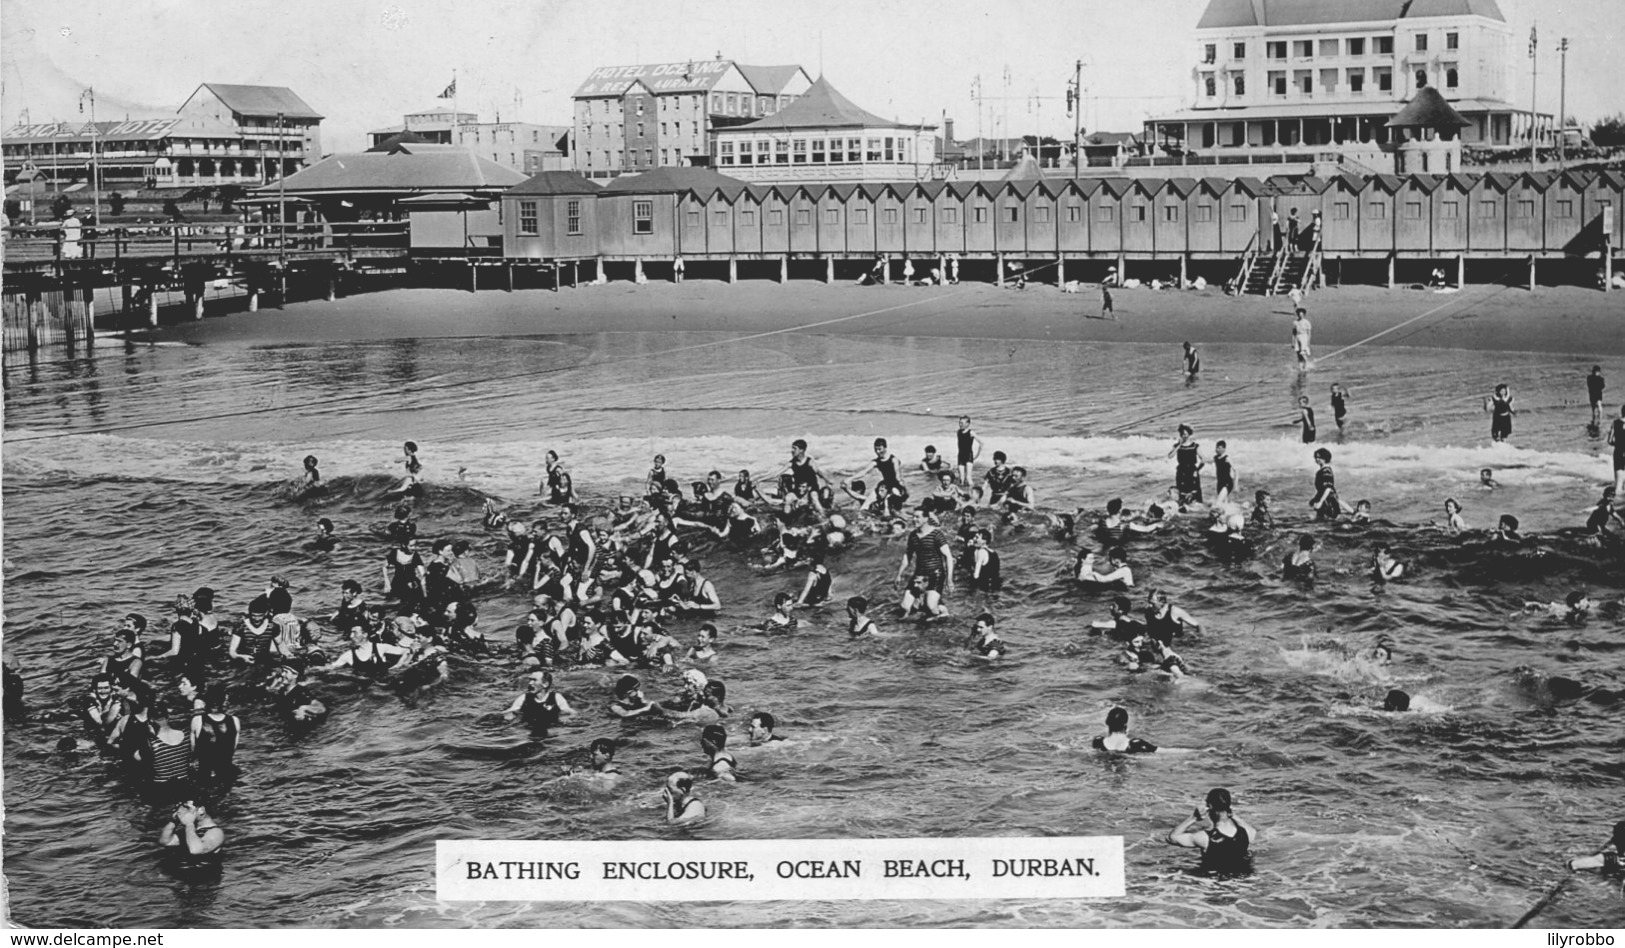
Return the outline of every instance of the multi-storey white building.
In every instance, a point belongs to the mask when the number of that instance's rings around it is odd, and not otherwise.
[[[1206,155],[1244,154],[1247,150],[1357,146],[1377,150],[1391,142],[1386,123],[1422,87],[1434,87],[1469,124],[1460,131],[1463,143],[1508,146],[1529,139],[1529,110],[1515,108],[1511,100],[1511,69],[1524,61],[1524,45],[1516,42],[1495,0],[1211,0],[1196,28],[1193,105],[1184,111],[1147,120],[1149,138]],[[1538,133],[1549,134],[1550,115],[1539,116]]]
[[[442,107],[404,115],[402,124],[368,132],[373,149],[386,148],[391,141],[407,135],[432,143],[457,145],[505,166],[530,174],[567,169],[569,127],[519,122],[482,122],[478,114]]]
[[[682,63],[597,68],[574,94],[575,112],[570,149],[574,171],[596,179],[668,166],[684,166],[707,161],[710,132],[718,128],[750,122],[778,111],[805,94],[812,82],[800,66],[749,66],[721,59]]]

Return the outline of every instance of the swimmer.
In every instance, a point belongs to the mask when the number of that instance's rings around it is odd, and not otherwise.
[[[832,576],[822,556],[815,554],[804,585],[800,595],[792,607],[807,607],[821,605],[829,601]]]
[[[700,735],[701,750],[707,754],[709,761],[707,769],[710,776],[721,781],[732,783],[737,781],[737,762],[733,754],[725,750],[728,737],[726,729],[720,723],[705,726]]]
[[[847,599],[846,607],[848,618],[848,630],[849,638],[856,639],[864,637],[879,635],[878,629],[873,621],[867,614],[869,603],[866,597],[860,596],[854,596]]]
[[[1566,863],[1571,871],[1586,870],[1600,870],[1611,875],[1619,875],[1625,872],[1625,835],[1625,819],[1614,824],[1610,845],[1614,848],[1612,852],[1607,852],[1607,848],[1592,855],[1572,858]]]
[[[910,533],[896,576],[896,582],[903,583],[906,574],[910,577],[899,604],[904,617],[914,614],[918,603],[927,618],[940,618],[948,615],[941,596],[954,591],[954,573],[951,547],[946,535],[938,528],[935,515],[922,511],[915,511],[915,530]]]
[[[1107,564],[1105,570],[1096,570],[1096,555],[1092,552],[1086,554],[1079,560],[1076,577],[1078,581],[1104,585],[1115,585],[1126,589],[1134,587],[1133,572],[1128,563],[1125,550],[1121,547],[1112,547],[1107,554]]]
[[[1201,361],[1199,353],[1195,346],[1186,340],[1183,344],[1183,365],[1188,381],[1194,381],[1201,370]]]
[[[1178,439],[1168,453],[1168,458],[1176,458],[1176,488],[1180,504],[1203,503],[1200,471],[1206,464],[1198,443],[1193,440],[1194,432],[1190,425],[1180,424],[1177,429]]]
[[[617,747],[616,740],[609,738],[597,738],[592,741],[588,748],[589,768],[570,767],[564,776],[596,779],[605,784],[613,784],[622,776],[622,772],[615,762]]]
[[[1036,499],[1032,487],[1026,480],[1027,472],[1024,467],[1017,466],[1010,468],[1010,479],[1003,497],[1007,522],[1012,521],[1015,514],[1034,510]]]
[[[362,625],[355,625],[349,631],[350,648],[342,651],[334,661],[317,669],[326,672],[348,667],[361,677],[380,678],[405,658],[410,650],[381,641],[383,636]]]
[[[1622,405],[1618,417],[1612,420],[1606,442],[1613,447],[1612,466],[1613,464],[1614,489],[1616,493],[1625,493],[1625,405]]]
[[[999,554],[990,548],[992,533],[986,529],[979,529],[970,539],[961,568],[965,576],[966,585],[973,590],[999,591],[1002,587],[1002,580]]]
[[[1305,311],[1301,306],[1296,309],[1292,329],[1292,338],[1294,353],[1296,357],[1299,371],[1305,372],[1312,368],[1310,339],[1312,328]]]
[[[1115,596],[1109,606],[1109,618],[1092,622],[1092,628],[1104,632],[1115,641],[1128,642],[1146,633],[1145,625],[1131,617],[1133,607],[1130,599],[1125,596]]]
[[[225,833],[215,819],[209,815],[204,806],[187,799],[175,808],[170,819],[160,831],[158,842],[160,846],[167,848],[184,848],[190,856],[204,856],[217,852],[225,843]]]
[[[1091,743],[1095,750],[1131,754],[1144,754],[1155,753],[1158,749],[1156,745],[1139,738],[1131,738],[1128,734],[1129,714],[1127,710],[1121,707],[1113,707],[1108,713],[1105,720],[1108,733],[1104,736],[1096,736]]]
[[[946,458],[938,454],[935,445],[927,445],[924,450],[924,456],[917,468],[933,478],[946,472],[951,477],[953,473],[952,468]]]
[[[1378,544],[1373,552],[1372,569],[1373,578],[1380,582],[1386,582],[1401,578],[1405,572],[1405,565],[1393,556],[1389,546],[1385,544]]]
[[[776,720],[770,712],[760,711],[752,714],[747,722],[747,730],[749,742],[749,746],[769,745],[775,743],[787,743],[786,739],[775,734]]]
[[[1599,365],[1594,365],[1586,379],[1591,417],[1590,427],[1594,429],[1600,429],[1603,397],[1606,383]]]
[[[882,497],[897,498],[888,505],[882,505],[886,513],[894,513],[901,508],[908,498],[908,491],[901,479],[901,460],[890,453],[886,438],[875,438],[873,445],[874,457],[862,471],[842,482],[843,487],[852,483],[872,470],[876,473],[879,479],[876,489],[876,499],[869,502],[876,503]]]
[[[295,723],[318,723],[327,716],[328,708],[301,683],[298,669],[288,665],[281,665],[274,669],[266,682],[266,690],[274,696],[278,714]]]
[[[313,455],[308,455],[303,459],[304,473],[303,487],[307,490],[317,489],[320,487],[321,477],[318,468],[318,458]]]
[[[1350,522],[1354,524],[1369,524],[1371,521],[1371,503],[1367,500],[1362,499],[1356,502],[1351,517]]]
[[[1255,502],[1250,519],[1254,526],[1266,529],[1273,529],[1274,525],[1273,515],[1270,509],[1272,497],[1270,491],[1260,489],[1255,492]]]
[[[317,519],[315,535],[306,548],[320,552],[330,552],[335,548],[337,541],[335,534],[335,526],[332,520],[326,517]]]
[[[483,525],[488,529],[499,529],[505,527],[508,522],[508,515],[497,507],[494,501],[488,498],[483,502]]]
[[[1483,468],[1480,472],[1480,486],[1485,489],[1492,490],[1503,486],[1494,479],[1492,469],[1488,468]]]
[[[420,488],[420,476],[422,472],[422,464],[418,457],[418,445],[412,441],[406,441],[403,445],[403,458],[401,462],[405,468],[405,475],[402,481],[388,493],[412,493]]]
[[[666,459],[663,454],[656,454],[653,459],[652,466],[646,477],[644,488],[646,496],[658,494],[663,491],[668,478],[665,468]]]
[[[718,634],[716,626],[712,623],[708,622],[701,625],[697,633],[695,645],[690,648],[685,657],[689,661],[708,661],[716,657],[715,643]]]
[[[1301,534],[1298,541],[1298,549],[1287,556],[1283,562],[1282,581],[1289,581],[1313,582],[1316,577],[1316,568],[1312,555],[1317,542],[1311,534]]]
[[[1516,413],[1513,398],[1507,385],[1503,383],[1496,386],[1492,395],[1484,400],[1484,410],[1492,413],[1491,428],[1492,441],[1496,443],[1504,442],[1511,436],[1513,417]]]
[[[389,539],[396,542],[417,537],[417,522],[411,518],[412,508],[406,504],[398,504],[393,509],[393,520],[385,527],[385,532]]]
[[[993,465],[984,475],[982,483],[975,488],[975,498],[980,503],[985,493],[987,496],[987,506],[992,507],[1003,503],[1011,480],[1012,469],[1007,465],[1007,455],[1002,451],[997,451],[992,455]]]
[[[544,454],[544,477],[538,492],[545,497],[543,503],[549,506],[573,506],[576,502],[572,478],[561,461],[557,452],[550,449]]]
[[[995,660],[1001,658],[1009,648],[995,630],[995,617],[990,613],[983,613],[976,620],[971,634],[964,647],[971,652],[974,659]]]
[[[1130,641],[1122,656],[1126,669],[1131,672],[1140,672],[1154,669],[1168,675],[1175,680],[1182,678],[1188,671],[1181,657],[1165,643],[1145,636],[1138,636]]]
[[[1220,440],[1215,443],[1213,461],[1215,476],[1215,504],[1225,504],[1237,488],[1232,463],[1227,451],[1226,441]]]
[[[821,517],[833,500],[833,489],[829,478],[808,455],[808,443],[803,439],[796,439],[791,446],[791,457],[784,471],[791,475],[791,483],[798,491],[805,488],[806,501]],[[785,494],[784,499],[784,513],[789,514],[793,510],[792,499],[796,494]]]
[[[1453,498],[1447,498],[1444,503],[1445,520],[1441,528],[1448,534],[1454,536],[1469,529],[1462,517],[1462,506]]]
[[[1614,507],[1616,492],[1612,486],[1603,488],[1601,497],[1589,516],[1585,528],[1586,532],[1593,537],[1600,538],[1609,536],[1609,527],[1616,525],[1625,530],[1625,520]]]
[[[703,819],[706,815],[705,805],[698,797],[693,795],[693,778],[687,772],[679,770],[669,775],[662,791],[662,799],[665,805],[667,823],[683,823]]]
[[[1301,426],[1302,443],[1308,444],[1316,442],[1316,428],[1314,412],[1308,396],[1300,396],[1297,404],[1298,420]]]
[[[1319,448],[1313,453],[1317,468],[1314,481],[1316,493],[1308,505],[1316,511],[1318,520],[1335,520],[1342,514],[1335,484],[1335,475],[1331,465],[1332,453],[1327,448]]]
[[[1172,605],[1165,590],[1157,588],[1149,592],[1146,605],[1143,610],[1145,626],[1149,637],[1166,645],[1171,645],[1174,638],[1187,631],[1200,632],[1201,626],[1182,608]]]
[[[982,443],[972,430],[970,417],[962,415],[958,420],[958,428],[956,434],[956,461],[960,484],[968,489],[972,482],[974,464],[978,460],[983,447]]]
[[[1503,514],[1499,519],[1493,535],[1490,539],[1492,543],[1516,546],[1521,546],[1524,542],[1524,538],[1519,531],[1520,523],[1517,517],[1511,514]]]
[[[1390,713],[1403,713],[1410,711],[1411,696],[1403,690],[1397,689],[1391,689],[1387,694],[1379,710]]]
[[[1582,590],[1574,590],[1567,595],[1562,603],[1552,602],[1526,601],[1522,610],[1526,613],[1543,613],[1549,617],[1574,622],[1583,621],[1592,611],[1594,603],[1588,593]]]
[[[574,717],[576,713],[564,696],[553,688],[553,679],[550,671],[533,671],[526,676],[526,690],[516,697],[502,713],[509,722],[521,717],[531,727],[546,728],[555,727],[564,720]]]
[[[657,710],[657,706],[647,701],[643,695],[640,679],[633,675],[623,675],[617,682],[614,690],[615,696],[609,707],[609,712],[622,719],[637,717],[652,713]]]
[[[793,597],[788,593],[780,592],[775,595],[773,606],[774,611],[764,620],[760,628],[764,632],[771,633],[795,631],[798,624],[796,619],[791,613],[794,607]]]
[[[1123,515],[1123,501],[1119,498],[1111,498],[1106,504],[1104,517],[1097,521],[1094,532],[1096,538],[1108,547],[1121,545],[1127,534],[1128,525]]]
[[[1340,434],[1344,432],[1346,424],[1347,412],[1348,391],[1339,383],[1333,383],[1330,388],[1330,396],[1335,422]]]
[[[1195,827],[1204,819],[1203,807],[1194,808],[1192,815],[1168,833],[1166,842],[1184,848],[1196,848],[1202,852],[1201,867],[1204,872],[1228,874],[1246,872],[1250,863],[1249,846],[1260,838],[1256,830],[1233,813],[1231,795],[1227,789],[1215,788],[1207,794],[1205,810],[1208,827],[1204,830]]]
[[[226,686],[224,682],[214,682],[207,686],[202,695],[202,708],[192,712],[190,724],[190,739],[197,778],[204,781],[229,777],[235,771],[234,760],[241,732],[241,723],[238,717],[226,711]]]
[[[920,508],[931,512],[951,514],[957,512],[970,501],[971,497],[962,487],[957,484],[951,471],[945,470],[936,474],[937,484],[933,492],[921,500]]]

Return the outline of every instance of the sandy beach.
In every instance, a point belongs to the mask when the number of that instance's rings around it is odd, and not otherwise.
[[[682,285],[617,282],[574,289],[464,292],[446,289],[406,289],[357,294],[332,302],[293,302],[284,310],[241,311],[240,301],[210,302],[212,315],[201,322],[177,323],[152,332],[158,338],[194,343],[286,344],[298,342],[629,331],[668,331],[754,333],[788,331],[848,334],[1100,342],[1288,343],[1292,306],[1286,297],[1228,297],[1216,289],[1192,292],[1114,289],[1116,321],[1101,320],[1098,287],[1067,295],[1048,285],[1018,291],[979,283],[940,287],[860,287],[847,284],[694,281]],[[1625,295],[1572,287],[1528,288],[1472,284],[1456,294],[1362,286],[1319,290],[1307,300],[1317,354],[1356,344],[1605,355],[1625,354]]]

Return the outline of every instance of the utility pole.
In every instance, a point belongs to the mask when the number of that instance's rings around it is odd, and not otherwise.
[[[1531,141],[1530,152],[1531,172],[1535,171],[1537,166],[1538,123],[1537,104],[1538,75],[1537,32],[1536,26],[1532,25],[1529,46],[1529,56],[1531,60],[1532,78],[1530,121],[1531,125],[1530,131]]]
[[[1074,118],[1074,178],[1081,177],[1081,113],[1082,109],[1081,90],[1081,59],[1076,61],[1073,81],[1067,91],[1067,110]]]
[[[1001,136],[1001,160],[1008,161],[1009,119],[1008,113],[1009,105],[1009,88],[1011,76],[1007,65],[1003,72],[1004,86],[1004,109]]]
[[[1566,54],[1569,47],[1569,39],[1565,37],[1559,41],[1560,63],[1560,105],[1557,119],[1558,125],[1558,163],[1560,172],[1565,168],[1566,110]]]
[[[278,222],[279,238],[278,242],[279,259],[285,260],[285,252],[287,237],[285,202],[285,183],[286,173],[284,153],[285,113],[278,111],[277,116],[278,129],[277,148],[277,165],[279,192],[279,205]]]
[[[979,73],[973,81],[973,97],[976,102],[977,128],[978,170],[985,170],[985,154],[986,150],[983,126],[983,97],[981,91],[981,81]]]
[[[85,89],[80,98],[80,110],[83,111],[85,102],[88,98],[90,106],[91,152],[90,159],[93,223],[96,227],[100,227],[99,210],[101,197],[99,181],[99,172],[97,158],[98,147],[95,114],[95,93],[93,87]]]

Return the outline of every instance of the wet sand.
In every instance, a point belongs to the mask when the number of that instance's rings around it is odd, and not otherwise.
[[[1216,289],[1194,292],[1114,289],[1116,320],[1100,320],[1101,295],[1097,287],[1066,295],[1053,286],[1035,285],[1021,292],[980,283],[941,287],[860,287],[847,284],[695,281],[683,284],[617,282],[574,289],[464,292],[446,289],[405,289],[359,294],[331,302],[299,302],[254,313],[229,312],[152,331],[152,337],[194,343],[286,344],[302,342],[627,331],[798,332],[1029,340],[1288,344],[1292,305],[1286,297],[1228,297]],[[1625,295],[1571,287],[1528,288],[1480,285],[1452,294],[1362,286],[1317,290],[1307,301],[1317,357],[1356,344],[1618,356],[1625,353]]]

